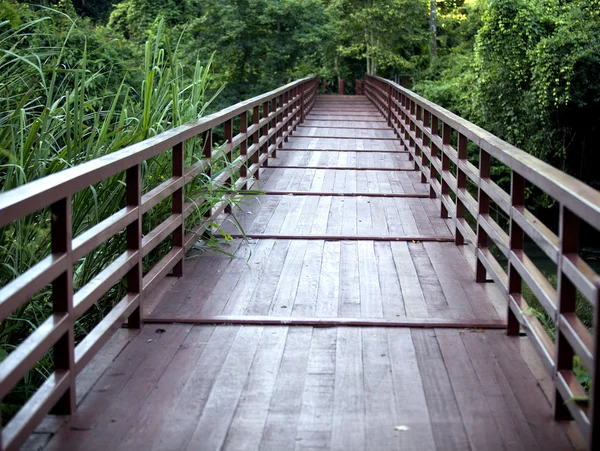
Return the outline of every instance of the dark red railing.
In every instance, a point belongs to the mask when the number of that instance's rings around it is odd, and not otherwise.
[[[131,327],[139,328],[143,322],[141,314],[144,298],[168,272],[182,276],[185,253],[228,205],[225,197],[235,195],[235,191],[225,194],[223,200],[208,212],[203,221],[186,234],[184,222],[204,199],[184,199],[184,187],[202,175],[210,175],[214,186],[226,184],[240,190],[245,189],[252,178],[258,178],[259,170],[296,129],[314,104],[318,87],[318,78],[313,76],[294,82],[191,123],[176,128],[119,151],[25,185],[0,196],[0,228],[49,206],[51,210],[51,254],[24,273],[0,289],[0,322],[48,285],[52,285],[52,300],[54,313],[5,359],[0,366],[0,397],[4,398],[17,383],[50,349],[54,349],[55,371],[3,429],[0,449],[16,449],[45,415],[53,408],[56,413],[69,414],[75,409],[75,378],[126,317]],[[74,194],[108,178],[126,172],[126,207],[76,237],[72,236],[71,198]],[[127,236],[127,249],[89,283],[73,293],[73,264],[125,228]],[[74,341],[74,324],[83,314],[123,277],[127,279],[127,294],[76,347]],[[142,193],[141,166],[145,161],[172,149],[172,176],[148,193]],[[142,215],[170,196],[172,200],[172,215],[142,238]],[[170,251],[143,276],[142,259],[169,236],[173,237]],[[186,140],[202,136],[203,159],[185,168],[184,149]],[[229,170],[211,177],[212,159],[224,157],[230,161]],[[225,145],[213,150],[213,128],[223,125]],[[233,137],[233,120],[239,117],[240,131]],[[231,161],[234,149],[239,149],[239,155]],[[239,179],[231,181],[231,175],[239,173]],[[252,115],[252,124],[248,125],[249,111]]]
[[[488,273],[508,300],[508,335],[518,335],[521,326],[526,330],[547,368],[553,376],[555,390],[554,407],[556,420],[574,419],[589,442],[590,449],[597,449],[600,444],[600,415],[594,415],[594,407],[598,402],[598,390],[594,390],[599,381],[597,353],[600,333],[588,331],[576,313],[576,300],[578,291],[595,309],[595,332],[598,324],[598,303],[600,287],[598,274],[579,256],[580,222],[586,222],[596,231],[600,230],[600,193],[585,184],[393,82],[374,76],[365,76],[366,95],[382,113],[396,132],[421,174],[421,181],[430,183],[430,197],[441,199],[441,217],[453,217],[455,244],[461,245],[471,241],[477,260],[475,277],[478,282],[485,282]],[[525,207],[525,193],[528,185],[537,187],[554,199],[560,206],[560,223],[558,237]],[[526,234],[557,267],[558,285],[556,290],[523,249]],[[556,326],[554,343],[522,295],[522,282],[529,287]],[[491,179],[492,158],[509,169],[511,176],[511,193],[505,191]],[[574,355],[578,355],[592,380],[589,402],[585,402],[586,393],[573,372]],[[509,234],[490,214],[490,207],[494,204],[507,216],[509,225]],[[478,168],[468,160],[467,148],[469,141],[479,148]],[[490,241],[508,261],[508,271],[504,270],[489,248]]]

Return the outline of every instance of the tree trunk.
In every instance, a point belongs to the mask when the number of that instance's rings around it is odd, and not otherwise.
[[[437,5],[436,0],[430,0],[430,29],[431,33],[430,56],[430,60],[433,61],[437,56]]]

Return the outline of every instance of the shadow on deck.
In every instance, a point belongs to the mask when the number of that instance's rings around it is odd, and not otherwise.
[[[399,140],[375,107],[363,97],[320,97],[307,118],[261,172],[255,187],[266,194],[246,202],[234,211],[250,240],[235,239],[225,248],[239,259],[196,249],[187,253],[184,278],[166,277],[144,303],[145,326],[138,335],[121,329],[78,377],[79,408],[67,423],[49,418],[29,440],[29,447],[47,442],[46,450],[123,450],[310,449],[359,450],[572,449],[564,429],[553,420],[551,405],[552,384],[527,337],[505,334],[506,302],[494,283],[475,283],[473,242],[457,247],[448,220],[441,219],[439,200],[429,199],[429,190]],[[222,216],[224,230],[237,233],[228,216]]]

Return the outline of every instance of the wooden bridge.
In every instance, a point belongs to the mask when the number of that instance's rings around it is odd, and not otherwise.
[[[1,320],[51,282],[55,313],[0,364],[0,394],[4,396],[49,349],[53,347],[57,369],[2,431],[2,449],[93,450],[333,449],[337,450],[452,449],[598,449],[598,415],[594,415],[598,336],[589,332],[575,314],[576,293],[583,295],[598,312],[598,276],[579,255],[580,221],[597,230],[600,226],[600,193],[392,82],[369,76],[365,81],[365,96],[317,96],[318,79],[309,77],[102,158],[24,186],[0,197],[0,227],[51,205],[53,254],[0,290]],[[78,191],[125,171],[126,203],[123,209],[76,237],[71,234],[71,197]],[[215,189],[224,186],[261,191],[233,208],[224,200],[191,227],[186,221],[200,200],[185,198],[185,188],[203,173],[212,177]],[[90,283],[73,294],[72,265],[122,229],[127,229],[127,250]],[[73,343],[74,321],[125,276],[129,293],[80,344]],[[555,234],[524,208],[525,190],[535,186],[561,204],[559,234]],[[158,187],[142,193],[141,166],[145,160],[172,149],[172,171]],[[526,235],[558,266],[558,288],[552,286],[523,250]],[[237,259],[197,245],[198,237],[216,223],[233,238],[222,246]],[[525,283],[557,326],[553,342],[521,295]],[[170,197],[173,215],[142,237],[143,214]],[[489,177],[493,159],[508,168],[513,178],[507,193]],[[589,402],[573,371],[574,354],[591,373],[592,386]],[[143,268],[143,257],[171,236],[171,250],[151,268]],[[185,143],[202,136],[202,158],[188,166]],[[508,227],[490,215],[491,205],[507,214]],[[215,174],[216,159],[230,160],[230,170]],[[242,226],[244,237],[232,220],[234,215]],[[479,149],[473,161],[469,146]]]

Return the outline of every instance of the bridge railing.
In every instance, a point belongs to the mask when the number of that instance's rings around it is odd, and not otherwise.
[[[475,125],[389,80],[366,75],[366,96],[374,103],[397,133],[421,175],[422,182],[430,183],[430,196],[441,200],[441,217],[453,217],[455,244],[473,243],[477,261],[475,278],[479,282],[485,282],[488,273],[508,301],[508,335],[517,335],[521,326],[526,330],[546,367],[553,376],[555,393],[553,402],[556,420],[574,419],[589,442],[590,449],[597,449],[600,444],[600,414],[594,416],[594,407],[600,408],[597,386],[600,381],[597,356],[599,347],[598,319],[600,287],[598,274],[580,257],[579,239],[582,221],[590,225],[592,230],[600,231],[600,192],[504,141]],[[559,235],[548,228],[525,207],[526,189],[537,187],[560,204]],[[525,235],[534,242],[557,267],[557,288],[553,286],[533,262],[524,247]],[[522,295],[523,282],[528,286],[555,325],[555,336],[553,341]],[[576,300],[579,292],[593,308],[595,321],[593,332],[589,331],[576,314]],[[491,179],[492,159],[507,167],[511,175],[510,193],[506,191]],[[574,372],[574,355],[578,357],[591,376],[591,392],[588,399]],[[490,214],[493,205],[508,217],[509,233]],[[479,148],[478,167],[469,161],[467,149],[470,142]],[[507,261],[507,272],[490,249],[491,242]]]
[[[259,170],[303,120],[314,104],[318,87],[318,78],[314,76],[293,82],[273,91],[240,103],[191,123],[183,125],[121,150],[30,183],[0,195],[0,228],[49,207],[51,211],[51,253],[36,264],[0,289],[0,323],[50,283],[53,313],[4,359],[0,366],[0,398],[4,398],[52,347],[54,353],[55,371],[2,430],[0,449],[16,449],[49,411],[67,415],[75,410],[75,378],[127,317],[130,327],[139,328],[142,323],[143,298],[170,272],[179,277],[183,272],[184,255],[221,213],[228,208],[227,196],[232,196],[232,190],[190,230],[185,230],[185,221],[205,199],[185,199],[185,187],[201,176],[211,178],[213,186],[227,185],[236,189],[245,189],[251,179],[259,177]],[[80,191],[119,174],[125,174],[125,204],[123,208],[77,236],[72,236],[72,197]],[[73,265],[124,229],[127,237],[126,249],[111,264],[75,293],[73,286]],[[74,324],[87,310],[125,276],[128,292],[79,344],[74,344]],[[149,192],[142,192],[142,166],[147,160],[168,151],[172,164],[170,177]],[[142,237],[142,216],[170,196],[173,214]],[[142,258],[171,236],[170,250],[143,275]],[[202,154],[195,157],[195,162],[186,168],[184,147],[187,140],[200,138]],[[229,170],[213,177],[211,170],[215,159],[227,159]],[[224,145],[213,148],[213,130],[222,127]],[[234,136],[234,120],[239,121],[239,132]]]

